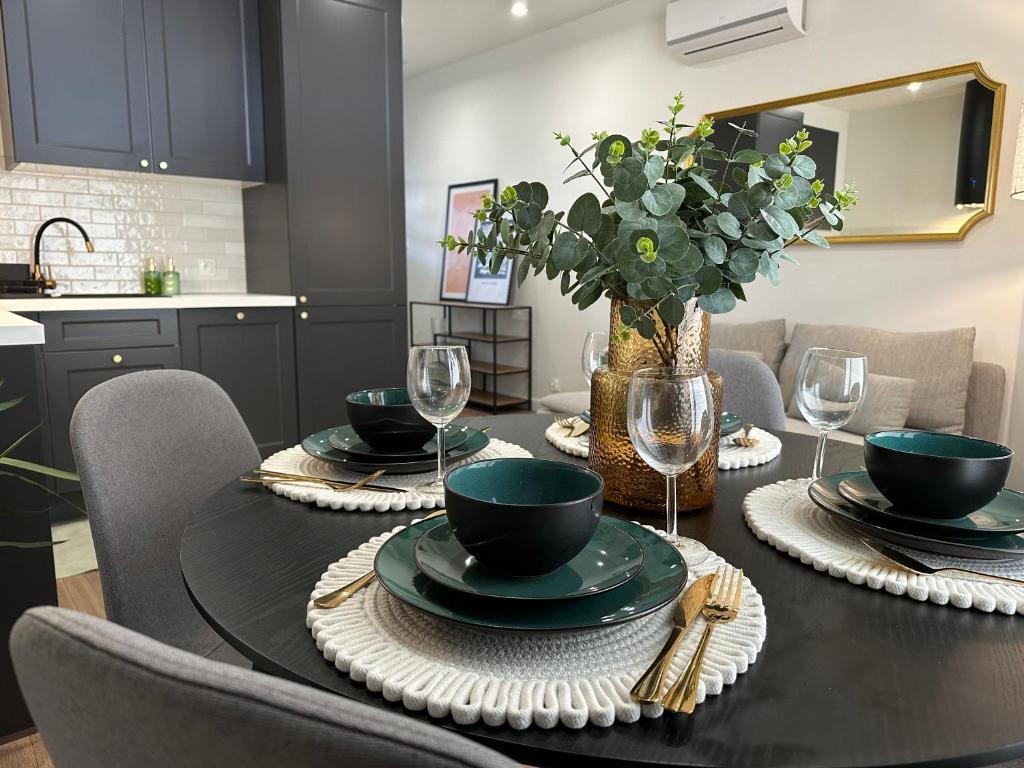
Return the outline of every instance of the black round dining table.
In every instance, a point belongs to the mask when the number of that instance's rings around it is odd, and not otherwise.
[[[680,533],[698,539],[745,572],[764,598],[768,635],[755,663],[719,696],[710,697],[691,715],[669,715],[605,727],[526,729],[456,724],[450,719],[430,720],[533,766],[615,765],[840,767],[851,766],[985,766],[1024,756],[1024,619],[925,603],[837,580],[759,541],[745,523],[740,507],[747,492],[780,479],[808,476],[812,461],[814,438],[783,432],[781,457],[763,466],[719,472],[717,498],[712,508],[680,514]],[[194,514],[181,540],[180,561],[186,587],[204,618],[260,671],[324,689],[380,708],[429,721],[427,713],[407,711],[350,679],[323,658],[304,622],[309,594],[327,566],[374,535],[422,516],[423,512],[340,512],[296,502],[254,486],[232,481],[210,497]],[[542,436],[553,416],[527,413],[466,420],[475,427],[490,426],[490,436],[519,444],[539,457],[583,463],[554,449]],[[856,469],[862,463],[860,446],[829,442],[828,469]],[[606,513],[662,526],[659,514],[606,506]]]

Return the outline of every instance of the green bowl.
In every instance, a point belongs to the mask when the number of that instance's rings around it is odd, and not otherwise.
[[[361,439],[372,448],[385,453],[413,451],[420,448],[435,435],[436,429],[416,411],[405,388],[375,388],[350,393],[346,398],[346,408],[350,424]]]
[[[1013,455],[1013,450],[996,443],[960,435],[910,430],[888,430],[867,434],[864,443],[864,458],[866,470],[875,486],[894,506],[894,512],[929,518],[959,518],[975,512],[993,500],[1005,485]]]
[[[454,468],[445,478],[445,503],[452,530],[459,543],[483,566],[503,575],[524,577],[546,574],[564,565],[583,549],[594,533],[600,517],[604,482],[600,475],[584,467],[559,461],[521,458],[507,458],[480,461]]]

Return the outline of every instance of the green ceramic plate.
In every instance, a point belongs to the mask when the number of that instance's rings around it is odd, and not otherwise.
[[[405,460],[385,462],[379,460],[370,462],[353,458],[330,444],[328,437],[339,428],[331,428],[317,433],[304,439],[301,444],[304,451],[315,458],[333,463],[356,472],[368,473],[383,468],[386,474],[406,474],[426,472],[436,469],[436,458]],[[466,458],[482,450],[490,442],[487,435],[473,428],[467,428],[468,438],[460,445],[446,453],[446,461],[453,462]]]
[[[446,524],[444,518],[436,518],[407,528],[388,539],[380,548],[375,560],[375,570],[380,584],[396,598],[435,617],[475,626],[505,630],[553,631],[605,626],[632,620],[656,610],[675,599],[686,583],[687,568],[679,552],[656,534],[635,524],[607,517],[607,521],[633,537],[643,550],[646,561],[639,574],[622,585],[598,594],[563,600],[524,601],[475,596],[452,590],[434,582],[417,568],[414,561],[414,550],[419,537],[437,525]]]
[[[909,524],[938,536],[951,536],[956,538],[1014,534],[1024,532],[1024,494],[1004,488],[992,502],[966,517],[949,519],[941,518],[925,518],[901,513],[874,485],[866,472],[855,472],[838,484],[838,491],[844,498],[868,511],[904,524]]]
[[[589,409],[585,409],[587,410],[582,411],[580,415],[581,420],[589,424],[591,421],[591,414]]]
[[[742,428],[742,420],[737,416],[729,412],[725,411],[721,413],[720,432],[720,436],[726,436],[734,433],[738,431]]]
[[[334,430],[328,437],[329,444],[356,460],[386,462],[409,460],[436,460],[437,450],[436,437],[431,439],[422,447],[413,451],[397,452],[388,452],[375,449],[363,442],[351,426],[343,426]],[[470,428],[455,424],[450,424],[445,429],[445,449],[448,454],[468,439]]]
[[[841,482],[856,473],[840,473],[821,478],[809,486],[808,493],[812,501],[827,512],[850,526],[857,532],[894,544],[933,553],[956,557],[994,560],[1024,558],[1024,537],[1017,535],[992,535],[967,539],[941,538],[911,527],[894,519],[894,515],[882,516],[865,510],[850,502],[839,493],[838,487]]]
[[[435,582],[454,590],[485,597],[526,600],[542,600],[565,599],[600,593],[621,585],[638,574],[644,564],[644,552],[634,538],[606,518],[602,518],[593,536],[583,551],[554,572],[539,577],[521,578],[503,576],[483,567],[459,543],[446,521],[420,536],[415,546],[415,561],[420,570]]]

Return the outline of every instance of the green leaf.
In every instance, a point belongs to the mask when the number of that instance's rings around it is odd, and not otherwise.
[[[595,236],[602,226],[602,216],[600,202],[594,194],[588,192],[579,197],[569,209],[566,219],[567,225],[572,229],[584,232],[591,236]]]
[[[722,286],[712,293],[701,295],[698,299],[698,305],[705,311],[711,314],[721,314],[729,312],[736,307],[737,299],[728,286]]]
[[[747,203],[752,215],[756,211],[763,209],[772,203],[773,197],[773,188],[771,184],[765,182],[761,182],[751,187],[747,192]]]
[[[607,160],[609,147],[616,141],[621,141],[625,149],[623,156],[624,159],[632,155],[632,143],[626,136],[619,134],[614,134],[608,136],[600,142],[599,142],[595,152],[597,163],[605,163]]]
[[[602,294],[603,288],[599,281],[589,287],[579,290],[574,296],[575,302],[580,310],[584,310],[593,304]]]
[[[703,240],[703,249],[705,254],[709,260],[716,264],[721,264],[725,261],[727,254],[727,247],[724,241],[720,238],[716,236],[711,236]]]
[[[542,183],[538,182],[531,182],[530,185],[532,193],[532,201],[542,208],[547,206],[549,199],[548,191]]]
[[[680,226],[671,224],[672,217],[667,217],[658,220],[657,231],[659,241],[658,250],[659,256],[670,262],[674,262],[684,258],[690,244],[690,240],[684,229]]]
[[[813,230],[801,235],[801,239],[822,248],[829,248],[830,245],[825,237],[816,231]]]
[[[719,197],[719,193],[709,181],[699,174],[691,173],[690,179],[695,183],[713,199],[717,200]]]
[[[670,326],[677,326],[681,323],[685,316],[685,304],[673,295],[662,300],[658,306],[658,311],[665,325]]]
[[[741,222],[750,219],[752,214],[748,202],[748,193],[744,191],[730,195],[727,206],[729,211]]]
[[[714,161],[723,162],[728,161],[728,157],[725,153],[718,149],[708,145],[705,145],[698,150],[697,154],[703,157]]]
[[[720,270],[714,265],[706,265],[696,272],[695,278],[701,295],[707,295],[715,293],[719,288],[723,281],[723,276]]]
[[[647,216],[647,211],[637,202],[628,203],[619,200],[615,200],[614,205],[615,210],[624,221],[635,221]]]
[[[573,268],[583,260],[589,247],[587,243],[571,232],[562,232],[555,239],[548,264],[553,265],[555,273],[565,271]]]
[[[772,285],[778,286],[779,281],[779,271],[777,263],[768,252],[764,252],[759,256],[758,272],[769,279]]]
[[[790,186],[777,192],[775,196],[775,201],[782,209],[789,209],[803,206],[813,198],[814,194],[809,182],[805,179],[795,175]]]
[[[749,188],[768,179],[767,175],[761,166],[749,166],[747,171],[746,182],[746,186]]]
[[[778,233],[771,227],[767,221],[759,220],[754,220],[748,225],[747,234],[749,238],[766,242],[775,242],[778,238]]]
[[[659,180],[663,178],[666,164],[664,157],[657,155],[651,155],[644,165],[644,172],[648,182],[649,186],[653,188]]]
[[[627,325],[631,325],[637,320],[637,313],[634,307],[625,304],[620,307],[620,311],[619,313],[621,322]]]
[[[20,403],[25,399],[25,396],[20,396],[6,401],[0,402],[0,412],[7,410],[14,407]]]
[[[516,275],[517,286],[521,288],[529,274],[530,263],[528,259],[523,258],[520,262],[517,268]]]
[[[757,271],[759,263],[759,255],[756,251],[744,247],[736,250],[731,257],[728,264],[730,269],[737,274],[741,276],[753,276]]]
[[[668,150],[669,157],[672,161],[677,163],[684,159],[689,155],[693,154],[696,144],[695,140],[690,137],[680,137]]]
[[[676,298],[682,302],[687,302],[693,298],[695,294],[697,286],[694,284],[688,284],[679,288],[676,293]]]
[[[762,154],[752,149],[740,149],[732,158],[733,162],[748,164],[760,162],[764,159]]]
[[[746,301],[745,292],[741,285],[735,283],[731,283],[728,287],[732,292],[737,299],[741,301]]]
[[[704,257],[699,248],[691,242],[687,247],[683,256],[677,260],[670,263],[673,272],[678,275],[682,276],[691,275],[700,269],[704,263]]]
[[[674,294],[675,288],[671,281],[662,276],[645,279],[642,284],[642,289],[645,297],[655,300],[661,299],[669,294]]]
[[[751,137],[755,138],[759,135],[753,130],[736,124],[728,121],[728,125],[734,129],[742,135]]]
[[[780,258],[786,261],[794,264],[799,265],[799,261],[786,250],[780,250],[773,253],[776,258]]]
[[[778,179],[790,172],[789,167],[786,157],[780,153],[774,153],[765,158],[764,171],[770,179]]]
[[[656,325],[650,316],[645,315],[639,318],[636,325],[636,328],[639,334],[644,338],[648,340],[653,339],[656,334]]]
[[[664,216],[677,210],[685,198],[685,189],[677,183],[667,183],[658,185],[643,193],[641,200],[644,206],[655,216]]]
[[[716,221],[721,231],[730,239],[737,240],[742,236],[743,232],[738,220],[733,214],[727,211],[723,211],[717,215]]]
[[[791,163],[791,168],[794,173],[807,179],[813,179],[816,173],[816,163],[812,158],[806,155],[799,155],[794,157]]]
[[[531,184],[524,181],[522,181],[513,186],[518,196],[519,201],[524,204],[529,204],[533,198],[533,190]]]
[[[569,293],[572,275],[570,271],[566,270],[562,274],[560,282],[560,291],[563,296]]]
[[[731,170],[731,175],[736,185],[741,189],[747,187],[748,172],[738,165]]]
[[[25,440],[40,428],[42,425],[37,425],[23,434],[3,451],[0,455],[1,458],[8,456]]]
[[[761,211],[761,215],[765,221],[775,234],[784,239],[789,239],[795,236],[798,230],[798,225],[791,215],[785,210],[778,206],[774,205],[770,205]]]
[[[582,177],[591,175],[590,172],[586,169],[575,172],[563,180],[563,184],[565,184]]]
[[[3,455],[0,459],[0,464],[32,472],[50,477],[78,482],[80,477],[77,474],[44,466],[33,462],[13,458]]]
[[[615,167],[612,175],[615,198],[627,202],[638,201],[648,189],[647,179],[643,171],[643,166],[639,160],[634,157],[626,157],[619,166]]]

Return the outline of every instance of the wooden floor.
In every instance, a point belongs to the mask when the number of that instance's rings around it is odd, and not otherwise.
[[[81,612],[105,618],[98,572],[94,570],[86,573],[57,580],[58,600],[60,606],[73,609]],[[52,768],[52,763],[38,733],[4,744],[0,745],[0,768]]]

